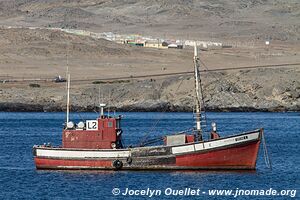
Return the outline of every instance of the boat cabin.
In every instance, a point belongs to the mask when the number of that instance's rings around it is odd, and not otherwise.
[[[87,120],[84,122],[79,122],[77,125],[72,122],[68,122],[64,128],[62,136],[62,148],[71,148],[94,149],[110,149],[123,148],[122,144],[121,139],[122,130],[120,126],[121,116],[116,117],[112,117],[104,115],[101,115],[98,119],[94,120]]]

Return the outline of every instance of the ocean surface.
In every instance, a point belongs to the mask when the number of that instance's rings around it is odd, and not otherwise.
[[[272,165],[272,171],[265,163],[262,147],[260,151],[256,171],[36,171],[32,155],[32,146],[49,142],[53,145],[60,145],[62,127],[65,117],[64,113],[0,113],[0,199],[129,199],[291,199],[294,195],[294,199],[299,199],[300,185],[300,113],[207,113],[208,125],[213,121],[217,122],[219,133],[223,136],[253,129],[264,127],[267,147]],[[192,113],[116,113],[123,115],[122,125],[123,129],[123,136],[125,145],[138,144],[146,134],[149,138],[188,129],[194,126]],[[71,113],[71,119],[76,122],[82,120],[97,118],[97,113]],[[243,195],[213,195],[209,192],[216,189],[238,191],[245,190]],[[185,191],[188,189],[201,191],[198,195],[181,194],[179,190]],[[259,190],[263,195],[250,195],[251,190]],[[272,195],[266,191],[279,191],[278,195]],[[151,198],[149,190],[157,191]],[[117,196],[111,192],[115,188],[114,192],[121,192]],[[131,190],[131,195],[125,194],[127,189]]]

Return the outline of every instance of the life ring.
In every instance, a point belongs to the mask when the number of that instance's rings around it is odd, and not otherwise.
[[[116,143],[111,143],[111,145],[112,149],[116,149]]]
[[[120,169],[124,166],[123,165],[122,161],[118,160],[115,160],[113,163],[113,165],[117,171],[118,170]]]
[[[126,162],[129,164],[133,163],[132,162],[132,158],[131,157],[127,157]]]

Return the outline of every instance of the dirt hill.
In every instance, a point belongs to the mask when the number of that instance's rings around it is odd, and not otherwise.
[[[199,0],[131,0],[127,1],[121,0],[80,0],[76,1],[56,0],[49,1],[45,0],[0,0],[0,24],[7,25],[35,26],[86,29],[98,31],[111,31],[121,33],[138,33],[160,37],[194,39],[204,38],[208,39],[231,40],[259,39],[288,40],[299,40],[300,27],[299,23],[300,15],[300,2],[296,0]]]

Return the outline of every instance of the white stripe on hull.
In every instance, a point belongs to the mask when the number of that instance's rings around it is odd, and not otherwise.
[[[90,151],[86,150],[82,151],[77,151],[71,150],[73,151],[64,150],[60,150],[42,149],[36,149],[36,155],[40,157],[46,157],[65,158],[120,158],[129,157],[130,155],[130,151],[120,151],[116,150],[106,151]]]
[[[80,159],[93,158],[126,158],[132,155],[130,150],[90,150],[71,150],[61,149],[63,150],[55,149],[50,149],[36,148],[36,156],[39,157],[65,158],[76,158]],[[249,141],[258,140],[260,132],[255,132],[246,134],[232,137],[199,143],[183,145],[171,147],[172,154],[193,153],[191,152],[201,151],[218,148],[225,147],[231,145],[237,145]]]
[[[196,151],[207,150],[215,148],[219,148],[225,146],[243,143],[245,142],[259,139],[259,132],[254,132],[256,133],[251,133],[240,136],[232,137],[218,140],[201,143],[190,145],[186,145],[182,146],[172,147],[172,153],[175,154],[187,153]]]

